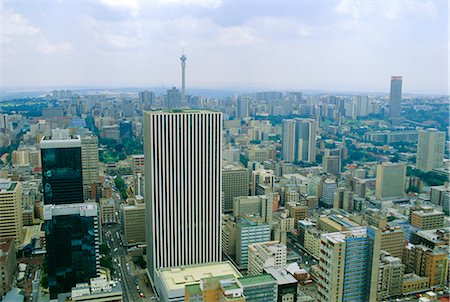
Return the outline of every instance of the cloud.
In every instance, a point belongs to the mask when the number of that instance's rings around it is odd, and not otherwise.
[[[371,1],[344,0],[340,0],[335,7],[335,10],[338,14],[350,16],[354,20],[359,20],[377,18],[380,16],[387,20],[394,21],[403,18],[414,16],[418,17],[435,18],[437,15],[437,8],[435,3],[429,0],[407,0]]]
[[[160,1],[156,1],[163,4],[167,4],[180,5],[191,6],[193,5],[208,8],[217,8],[222,5],[222,1],[220,0],[158,0]]]
[[[360,9],[358,7],[356,1],[352,0],[341,0],[336,6],[336,10],[338,13],[351,16],[354,19],[360,19],[361,15]]]
[[[17,37],[25,37],[36,36],[40,34],[40,29],[31,25],[22,15],[15,13],[11,10],[5,10],[1,16],[2,20],[2,33],[1,31],[2,42],[7,43],[13,39]]]
[[[17,13],[10,9],[6,9],[1,16],[2,22],[1,43],[8,46],[4,48],[5,54],[12,55],[16,55],[28,49],[36,49],[38,53],[46,55],[59,54],[68,54],[72,52],[73,47],[69,42],[55,43],[50,43],[45,37],[39,27],[34,26],[22,15]]]
[[[139,12],[140,6],[138,1],[136,0],[101,0],[101,3],[109,7],[116,9],[124,9],[129,11],[133,16],[137,16]]]
[[[38,46],[37,50],[38,49],[39,53],[46,55],[61,54],[68,54],[72,53],[73,49],[73,45],[71,43],[67,42],[52,44],[45,40],[43,40]]]

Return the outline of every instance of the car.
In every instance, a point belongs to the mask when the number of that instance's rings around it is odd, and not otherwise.
[[[141,292],[140,291],[139,295],[141,298],[145,298],[145,295]]]

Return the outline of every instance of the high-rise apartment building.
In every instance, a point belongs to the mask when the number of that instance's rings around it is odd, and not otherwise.
[[[98,212],[96,203],[88,203],[49,205],[44,205],[44,227],[46,243],[48,270],[48,282],[51,300],[56,298],[59,293],[70,292],[72,288],[78,283],[89,282],[90,279],[98,275],[99,267],[99,249]]]
[[[260,275],[264,273],[264,269],[269,267],[280,268],[285,268],[286,264],[287,254],[287,249],[286,245],[282,244],[277,241],[272,241],[268,242],[264,242],[252,244],[251,243],[248,247],[249,252],[248,257],[248,275]]]
[[[342,301],[351,301],[370,302],[376,300],[378,277],[378,266],[380,254],[380,245],[379,230],[371,227],[358,227],[349,231],[323,234],[321,237],[321,248],[319,266],[318,291],[320,300],[333,302]]]
[[[389,106],[389,116],[392,121],[395,122],[399,120],[401,116],[401,110],[402,88],[402,77],[400,76],[392,76],[391,79],[390,93]]]
[[[417,150],[416,164],[417,168],[423,171],[427,172],[432,170],[435,168],[440,168],[444,166],[445,135],[445,132],[434,129],[426,129],[419,131]]]
[[[231,164],[227,164],[222,167],[222,180],[223,202],[223,208],[224,212],[229,212],[233,210],[233,198],[241,196],[248,196],[249,192],[249,188],[248,173],[247,169],[241,166],[233,165]]]
[[[84,194],[85,199],[91,199],[95,200],[97,189],[99,182],[99,161],[98,140],[97,136],[92,134],[81,136],[81,152],[82,174]]]
[[[376,183],[376,190],[375,194],[376,198],[381,199],[391,199],[400,198],[405,195],[406,164],[402,163],[397,163],[385,162],[377,166]]]
[[[240,119],[242,119],[248,117],[249,117],[249,107],[250,101],[248,98],[244,97],[238,97],[236,101],[236,117]]]
[[[282,143],[283,151],[283,159],[288,162],[301,161],[312,163],[314,163],[316,159],[316,140],[317,122],[312,119],[298,118],[296,119],[283,121]]]
[[[221,261],[221,229],[222,177],[221,173],[222,155],[222,113],[200,110],[165,110],[144,112],[145,191],[147,220],[147,265],[150,276],[153,280],[157,268]]]
[[[40,144],[42,164],[42,180],[44,200],[44,204],[58,204],[79,203],[83,201],[83,190],[81,140],[80,136],[70,136],[68,130],[54,129],[51,137],[43,137]]]
[[[7,179],[0,179],[0,241],[7,239],[12,239],[17,250],[22,241],[23,227],[22,204],[22,193],[21,184],[17,182],[13,182]]]

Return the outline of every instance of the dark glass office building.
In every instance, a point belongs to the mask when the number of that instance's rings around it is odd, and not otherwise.
[[[51,299],[56,298],[58,294],[69,292],[78,283],[89,282],[90,278],[97,277],[99,268],[99,260],[98,220],[97,207],[95,203],[81,203],[77,204],[57,205],[44,205],[44,228],[46,239],[47,258],[48,270],[48,282]]]
[[[58,139],[48,137],[44,137],[41,142],[41,151],[42,167],[44,204],[60,204],[79,203],[83,201],[82,169],[81,158],[81,139],[78,137],[70,137],[66,139]]]

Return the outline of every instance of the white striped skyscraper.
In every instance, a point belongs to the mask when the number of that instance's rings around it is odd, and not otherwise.
[[[144,115],[145,193],[147,217],[147,247],[148,267],[150,276],[154,280],[155,270],[159,268],[221,261],[221,164],[222,116],[220,112],[185,110],[167,110],[165,111],[147,111]]]

